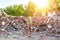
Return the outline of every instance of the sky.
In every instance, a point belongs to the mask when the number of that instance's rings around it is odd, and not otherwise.
[[[25,5],[31,0],[0,0],[0,8],[4,8],[10,5],[19,4],[17,5],[21,4]]]
[[[41,5],[39,4],[40,2],[40,0],[0,0],[0,8],[4,8],[11,5],[18,4],[18,5],[21,4],[25,5],[28,4],[29,1],[31,1],[37,4],[37,5]],[[42,1],[46,2],[43,0],[42,0]]]

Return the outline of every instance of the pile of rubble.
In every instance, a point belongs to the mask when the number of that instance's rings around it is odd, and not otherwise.
[[[60,34],[60,20],[56,19],[54,19],[51,17],[46,16],[37,18],[35,17],[34,19],[33,17],[31,18],[24,16],[19,17],[17,16],[5,16],[4,13],[0,16],[0,34],[4,34],[8,32],[19,31],[19,30],[23,30],[23,35],[28,34],[32,34],[34,32],[45,33],[43,34],[49,35],[49,34],[51,35],[54,34],[52,35],[56,34]]]

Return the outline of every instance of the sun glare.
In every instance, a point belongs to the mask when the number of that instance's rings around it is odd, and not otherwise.
[[[35,2],[38,7],[42,8],[43,7],[47,7],[48,5],[48,0],[37,0],[39,1]]]
[[[40,6],[43,7],[47,6],[48,2],[48,0],[40,0]]]

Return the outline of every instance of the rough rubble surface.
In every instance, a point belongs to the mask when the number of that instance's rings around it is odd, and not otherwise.
[[[60,40],[60,37],[54,36],[56,37],[52,36],[47,36],[44,34],[38,33],[34,33],[30,35],[23,36],[22,32],[18,31],[15,31],[15,32],[7,34],[0,34],[0,40]]]
[[[9,16],[11,17],[0,16],[0,40],[60,40],[60,20],[55,20],[51,18],[47,17],[43,18],[45,17],[37,18],[33,18],[29,19],[28,17],[19,18],[21,17],[13,17]]]

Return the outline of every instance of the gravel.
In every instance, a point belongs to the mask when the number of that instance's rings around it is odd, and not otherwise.
[[[6,34],[0,34],[0,40],[60,40],[60,37],[56,36],[57,37],[51,36],[46,36],[45,34],[37,33],[34,34],[34,33],[31,35],[29,35],[23,36],[22,33],[23,32],[17,31],[15,32],[14,32],[8,35]]]

